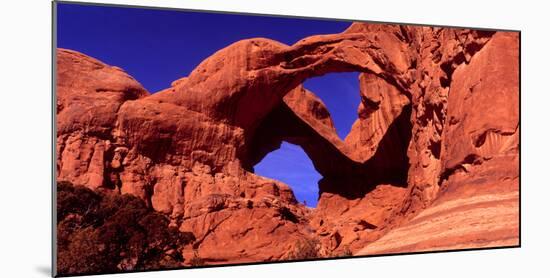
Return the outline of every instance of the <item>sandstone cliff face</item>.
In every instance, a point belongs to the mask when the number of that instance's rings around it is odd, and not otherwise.
[[[431,185],[436,189],[434,200],[429,206],[405,224],[358,252],[359,255],[371,254],[473,248],[503,246],[514,246],[519,244],[519,61],[519,46],[517,33],[497,33],[472,57],[457,66],[453,73],[449,91],[446,100],[445,121],[440,139],[441,144],[440,151],[438,182]]]
[[[190,258],[196,252],[210,264],[279,260],[287,259],[296,242],[304,238],[319,239],[321,256],[333,256],[347,250],[361,254],[518,244],[519,117],[518,33],[355,23],[341,34],[308,37],[291,46],[267,39],[250,39],[237,42],[219,51],[204,61],[188,76],[174,82],[170,88],[151,95],[136,81],[121,70],[74,51],[59,49],[57,55],[57,179],[93,188],[131,194],[140,198],[157,211],[171,217],[170,225],[194,234],[196,241],[184,248],[184,258]],[[288,185],[253,174],[253,166],[270,152],[279,148],[283,140],[301,146],[322,176],[318,207],[312,210],[298,203]],[[315,95],[300,85],[305,79],[329,72],[359,71],[361,103],[358,109],[358,117],[345,141],[338,138],[327,108]],[[446,231],[452,227],[459,227],[452,233]]]
[[[71,181],[77,184],[84,184],[92,188],[108,185],[109,170],[105,168],[105,161],[109,155],[107,149],[113,149],[112,142],[112,133],[116,125],[117,113],[124,102],[144,97],[149,94],[139,83],[120,69],[106,65],[101,62],[77,52],[68,50],[59,50],[57,57],[57,96],[57,152],[58,156],[57,165],[58,179]]]

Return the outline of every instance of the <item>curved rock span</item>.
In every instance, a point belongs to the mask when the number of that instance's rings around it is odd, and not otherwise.
[[[151,94],[124,71],[72,50],[57,49],[57,180],[102,191],[137,196],[153,209],[169,218],[170,226],[194,235],[195,240],[184,247],[182,252],[186,266],[198,255],[204,263],[215,264],[297,259],[296,249],[304,240],[315,243],[317,255],[323,257],[497,246],[519,245],[519,33],[431,27],[353,23],[344,33],[308,37],[290,46],[269,39],[257,38],[238,41],[204,60],[190,75],[173,82],[170,88]],[[270,152],[279,148],[283,141],[302,146],[321,176],[318,207],[313,210],[297,202],[290,188],[283,183],[253,174],[253,167]],[[361,72],[359,80],[361,103],[357,109],[358,118],[344,141],[337,135],[329,112],[321,100],[300,85],[308,78],[345,71]]]

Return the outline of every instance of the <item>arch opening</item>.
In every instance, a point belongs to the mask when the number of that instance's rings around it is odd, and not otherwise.
[[[361,102],[359,87],[359,78],[360,72],[335,72],[307,79],[304,84],[290,93],[292,100],[285,97],[285,101],[265,118],[256,133],[254,142],[262,142],[261,146],[252,144],[253,153],[257,154],[247,168],[259,175],[280,181],[290,186],[297,200],[309,207],[316,208],[319,196],[319,182],[327,173],[327,168],[337,168],[330,165],[318,164],[322,160],[333,160],[337,161],[348,160],[333,144],[321,135],[315,134],[320,131],[308,126],[314,121],[329,128],[335,139],[342,142],[351,130],[352,126],[358,118],[357,110]],[[309,119],[303,113],[309,113],[314,117]],[[327,153],[319,153],[321,149]],[[341,165],[350,163],[345,163],[334,163]]]
[[[336,194],[351,200],[364,197],[379,184],[389,184],[402,187],[406,184],[409,165],[407,149],[412,133],[412,126],[410,121],[411,107],[407,97],[391,84],[377,76],[362,72],[336,72],[306,79],[304,83],[288,92],[278,105],[264,117],[255,129],[250,130],[246,137],[245,147],[239,157],[243,167],[250,172],[285,183],[290,187],[298,201],[310,207],[315,208],[323,193]],[[371,99],[379,104],[375,107],[369,107],[370,111],[365,112],[365,103]],[[365,149],[362,137],[373,141]],[[302,167],[293,167],[293,160],[302,161]],[[371,135],[367,134],[376,131]]]
[[[335,72],[307,79],[303,84],[304,88],[309,90],[322,100],[329,112],[333,122],[337,134],[341,140],[344,140],[351,130],[353,124],[358,118],[357,110],[361,102],[359,83],[359,78],[360,72]]]
[[[297,200],[307,206],[313,208],[317,206],[319,191],[318,181],[322,178],[321,174],[317,172],[311,160],[300,146],[286,142],[282,142],[280,148],[269,153],[257,164],[253,167],[255,174],[280,181],[290,186]]]

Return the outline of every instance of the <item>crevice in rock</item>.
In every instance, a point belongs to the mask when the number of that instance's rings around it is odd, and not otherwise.
[[[451,176],[456,173],[461,172],[467,172],[467,169],[463,166],[466,165],[478,165],[482,163],[482,159],[479,155],[475,154],[470,154],[464,158],[461,162],[454,166],[449,168],[446,168],[442,173],[439,178],[438,185],[442,185],[444,181],[448,180],[450,176]]]
[[[223,223],[231,217],[229,214],[228,216],[222,219],[212,226],[209,227],[202,237],[194,242],[193,243],[192,247],[194,248],[192,249],[198,249],[199,247],[206,238],[212,233]],[[208,217],[207,216],[205,213],[204,218]]]
[[[120,169],[116,170],[112,168],[110,164],[114,157],[114,149],[112,146],[108,148],[107,147],[104,153],[104,165],[105,169],[103,172],[103,187],[110,189],[115,189],[120,187],[120,185],[119,172],[123,170],[122,165]]]
[[[287,207],[280,207],[278,210],[281,216],[281,219],[290,221],[290,222],[294,223],[298,223],[299,221],[296,215]]]

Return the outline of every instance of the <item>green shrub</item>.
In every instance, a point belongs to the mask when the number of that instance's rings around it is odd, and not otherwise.
[[[319,240],[312,238],[306,238],[299,240],[295,243],[294,248],[289,255],[289,260],[302,260],[318,258],[320,257],[320,244]]]
[[[140,199],[129,195],[107,194],[93,191],[84,187],[76,186],[66,183],[59,183],[57,189],[57,221],[58,274],[62,275],[99,273],[182,267],[181,247],[195,240],[193,233],[181,233],[177,229],[168,227],[169,221],[164,215],[154,212]]]

